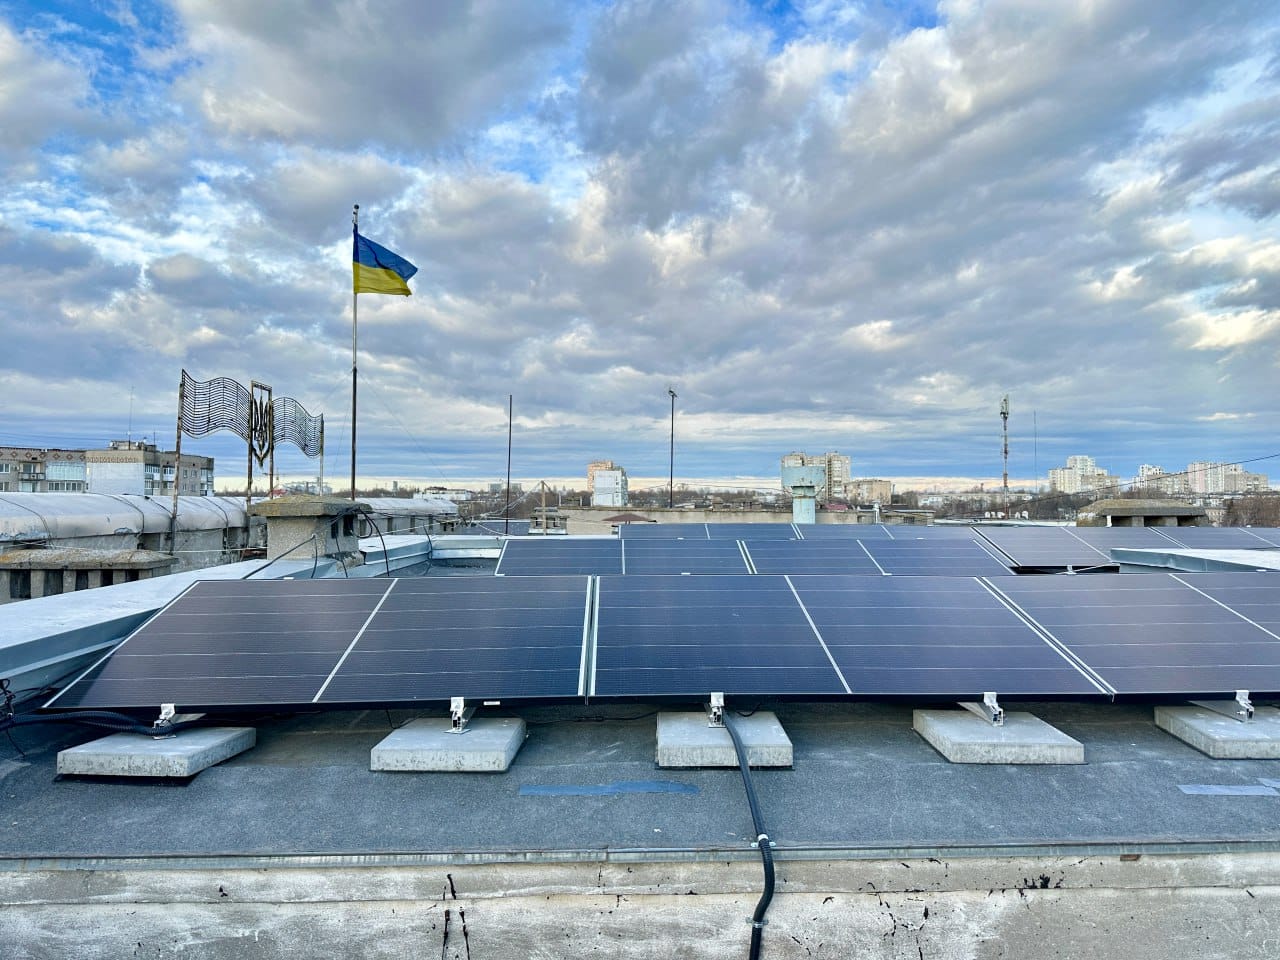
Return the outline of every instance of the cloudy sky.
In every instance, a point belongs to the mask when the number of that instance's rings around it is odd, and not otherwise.
[[[862,476],[999,475],[1001,396],[1010,395],[1011,475],[1028,478],[1083,452],[1123,476],[1148,462],[1179,470],[1193,459],[1255,460],[1252,469],[1279,475],[1280,430],[1280,8],[1267,0],[946,0],[467,3],[373,0],[0,0],[0,444],[95,446],[131,431],[171,447],[179,372],[262,381],[327,417],[326,477],[349,472],[351,331],[351,204],[361,204],[361,232],[419,265],[411,297],[360,296],[360,474],[445,481],[505,473],[507,395],[515,397],[514,474],[524,477],[582,474],[589,459],[614,458],[635,475],[667,475],[671,386],[675,388],[677,476],[775,476],[782,453],[839,449]],[[218,458],[220,475],[243,475],[243,445],[225,434],[184,445]],[[281,469],[313,470],[289,447]]]

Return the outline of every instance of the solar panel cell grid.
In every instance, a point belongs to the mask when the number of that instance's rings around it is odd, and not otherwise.
[[[881,696],[964,697],[995,691],[1010,695],[1097,695],[1101,690],[976,579],[946,578],[886,579],[870,583],[850,577],[794,577],[791,582],[854,694]],[[892,598],[892,603],[881,603],[880,598]]]
[[[1195,581],[1165,574],[1147,574],[1115,577],[1020,578],[998,583],[999,588],[1119,693],[1129,695],[1185,694],[1196,695],[1228,694],[1236,689],[1280,690],[1280,641],[1218,602],[1187,585]],[[1268,574],[1224,574],[1217,577],[1264,577]]]
[[[786,583],[782,579],[736,576],[712,578],[630,577],[600,579],[593,695],[606,697],[647,695],[704,697],[715,690],[729,694],[788,694],[831,695],[845,690]]]

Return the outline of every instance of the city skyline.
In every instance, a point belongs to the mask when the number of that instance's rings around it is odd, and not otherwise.
[[[132,434],[171,450],[179,374],[263,381],[327,418],[325,477],[341,489],[350,464],[351,204],[361,204],[361,232],[418,265],[411,297],[360,297],[360,475],[434,480],[506,475],[507,395],[514,396],[513,472],[532,479],[607,456],[636,476],[667,477],[672,388],[676,477],[771,477],[789,450],[835,450],[852,457],[857,477],[999,477],[1002,396],[1010,396],[1010,474],[1033,479],[1082,452],[1124,476],[1142,463],[1243,462],[1266,474],[1280,420],[1274,381],[1280,346],[1280,255],[1274,98],[1280,93],[1280,11],[1259,4],[1097,2],[623,3],[528,4],[519,19],[484,4],[378,3],[356,43],[342,10],[322,19],[286,2],[264,17],[253,4],[143,0],[103,5],[17,1],[0,10],[0,61],[12,82],[0,96],[0,269],[5,275],[2,445],[97,447]],[[230,475],[244,472],[244,444],[225,434],[183,443]],[[321,472],[292,449],[278,453],[278,470],[298,477]]]

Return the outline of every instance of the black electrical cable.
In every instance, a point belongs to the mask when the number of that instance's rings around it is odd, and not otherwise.
[[[760,852],[764,871],[764,887],[751,919],[752,931],[749,956],[750,960],[758,960],[761,948],[763,928],[766,924],[765,915],[773,897],[775,881],[771,842],[765,827],[751,776],[746,750],[735,727],[735,722],[728,710],[723,713],[724,724],[732,740],[743,779],[754,828],[757,834],[756,843]]]
[[[385,575],[390,579],[391,573],[391,569],[389,563],[389,556],[384,538],[381,529],[375,520],[371,516],[367,519],[373,527],[381,542],[384,555],[384,559],[386,566],[386,571]]]
[[[318,540],[318,535],[314,534],[311,537],[297,544],[285,551],[270,559],[264,564],[241,577],[242,580],[246,580],[254,576],[267,568],[278,560],[286,556],[301,546]],[[313,559],[312,579],[318,566],[318,548]]]

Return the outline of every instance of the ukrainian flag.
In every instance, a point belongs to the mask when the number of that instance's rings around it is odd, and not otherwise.
[[[363,292],[407,296],[412,295],[406,281],[418,271],[417,267],[395,253],[360,235],[357,229],[353,229],[354,244],[353,249],[353,289],[356,294]]]

